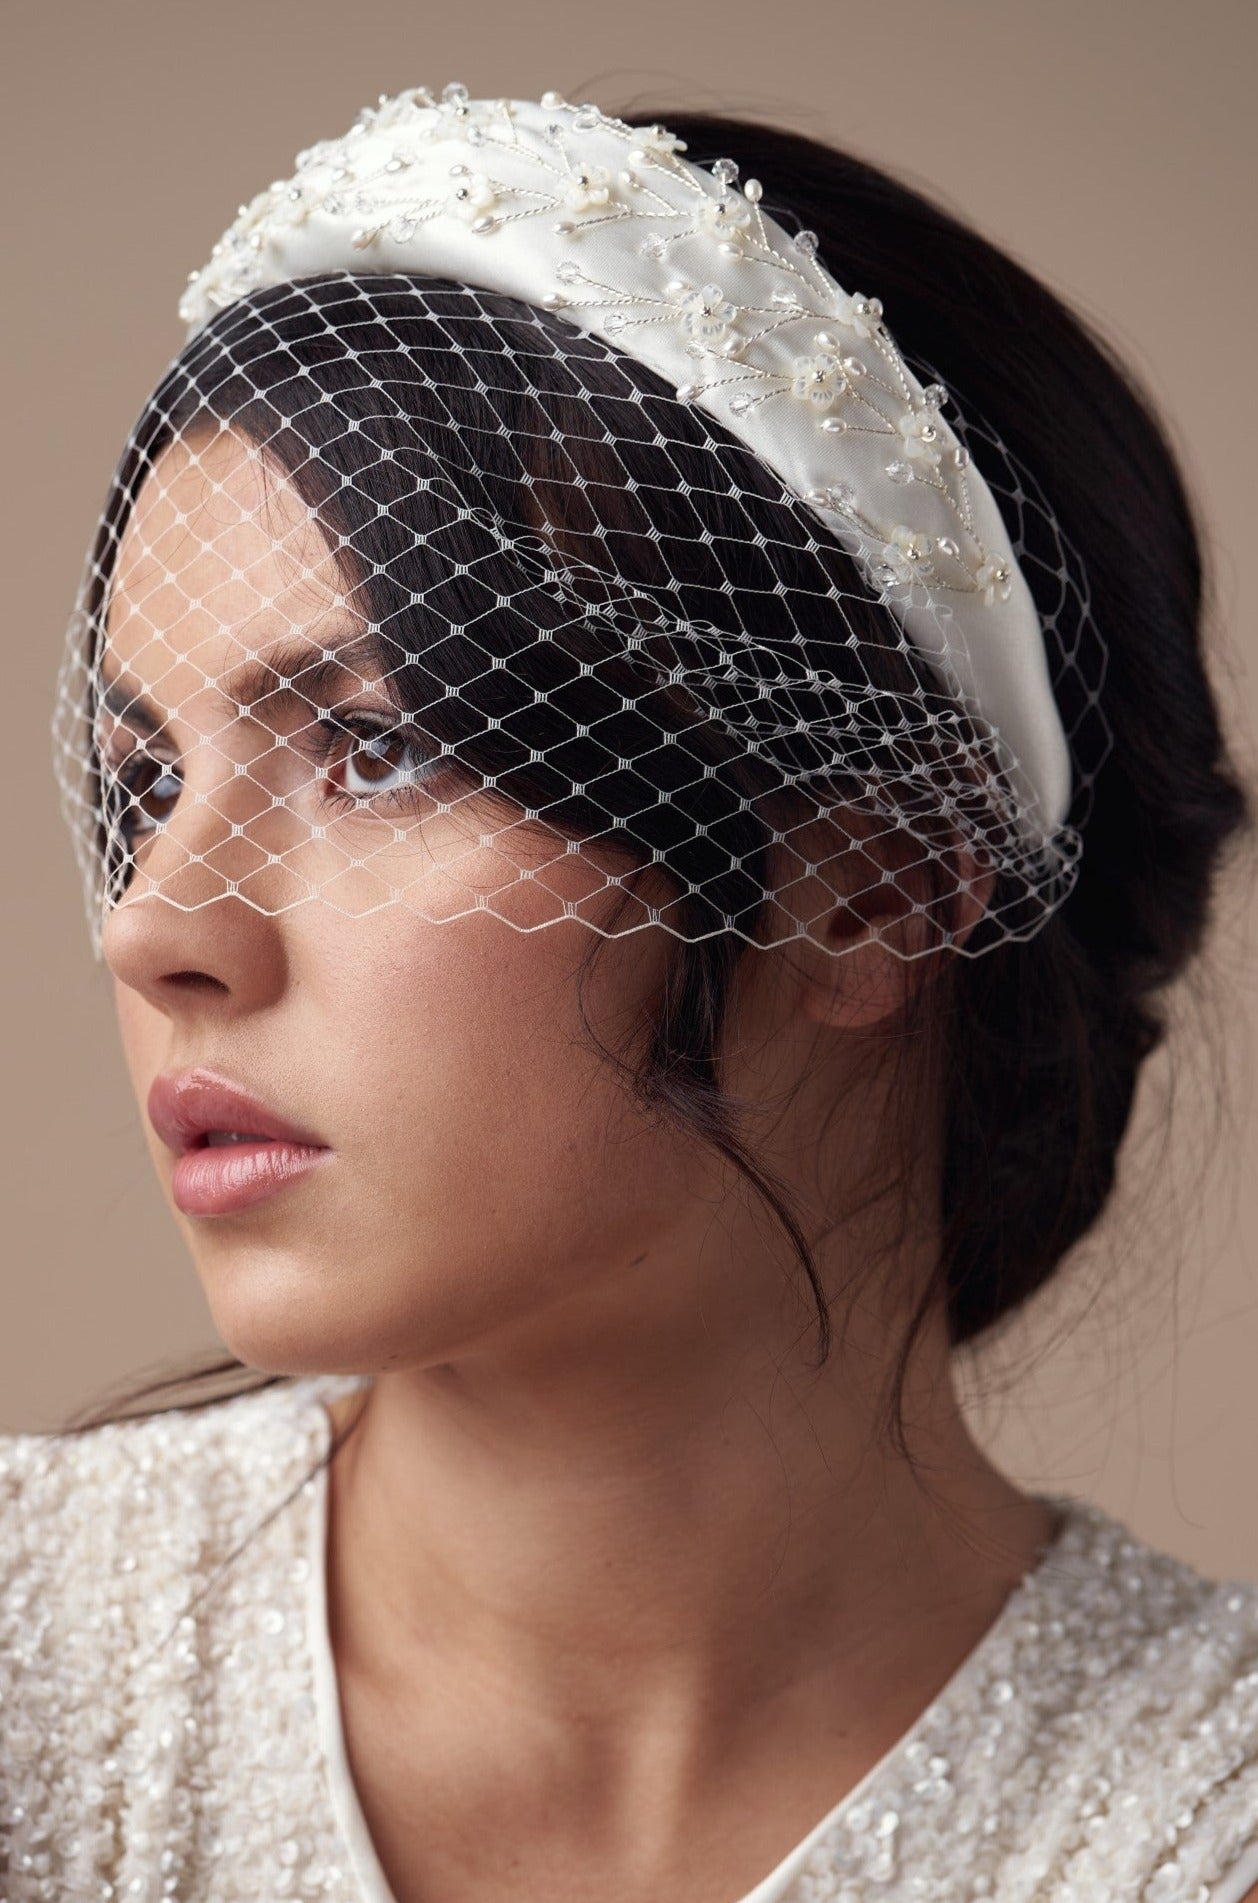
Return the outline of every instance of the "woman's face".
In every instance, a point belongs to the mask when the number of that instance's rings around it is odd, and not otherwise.
[[[595,919],[612,913],[605,864],[534,827],[482,842],[473,805],[443,814],[424,790],[399,803],[397,758],[377,752],[352,759],[344,735],[314,735],[317,715],[387,714],[388,702],[351,640],[326,542],[293,492],[228,433],[164,452],[137,501],[120,552],[102,669],[114,691],[99,740],[105,760],[147,789],[132,844],[137,865],[103,929],[125,1050],[157,1172],[197,1265],[219,1334],[241,1360],[273,1372],[371,1371],[432,1365],[474,1347],[583,1341],[593,1324],[627,1348],[631,1329],[653,1343],[694,1309],[707,1244],[710,1303],[728,1305],[743,1274],[748,1303],[781,1301],[783,1278],[766,1269],[765,1224],[729,1201],[738,1179],[723,1161],[640,1109],[582,1028],[575,974]],[[150,1090],[202,1069],[224,1078],[323,1147],[315,1164],[239,1208],[188,1207],[175,1154],[150,1120]],[[656,1007],[670,936],[654,927],[606,941],[584,1000],[594,1033],[629,1055]],[[805,1017],[758,986],[742,1008],[730,1086],[766,1101],[794,1080]],[[338,657],[339,673],[302,679],[294,633]],[[271,655],[265,702],[247,667]],[[323,897],[295,904],[305,877],[323,880]],[[299,677],[306,699],[276,690],[280,676]],[[221,1175],[232,1150],[216,1148],[205,1167]],[[743,1225],[747,1263],[730,1267]],[[391,884],[402,902],[377,903]]]

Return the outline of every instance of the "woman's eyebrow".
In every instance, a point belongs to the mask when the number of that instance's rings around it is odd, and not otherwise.
[[[257,655],[250,655],[224,676],[218,684],[220,693],[240,706],[251,706],[258,700],[291,691],[309,700],[349,675],[363,685],[385,685],[380,674],[378,645],[374,638],[361,632],[333,647],[316,644],[304,637],[285,637]]]
[[[98,698],[97,706],[132,724],[149,737],[155,737],[163,731],[164,724],[142,691],[123,673],[111,679],[101,676],[106,683]]]
[[[304,701],[316,700],[324,691],[342,685],[348,676],[363,685],[387,686],[387,680],[379,676],[379,649],[372,638],[360,633],[333,649],[302,638],[287,637],[258,654],[250,655],[225,674],[217,684],[220,694],[245,708],[261,700],[292,693]],[[106,681],[99,702],[106,710],[138,727],[150,738],[164,732],[165,720],[136,682],[123,672]]]

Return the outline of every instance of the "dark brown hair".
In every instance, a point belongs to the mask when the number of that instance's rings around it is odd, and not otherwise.
[[[842,284],[879,295],[900,348],[937,371],[960,406],[983,417],[1030,470],[1083,564],[1107,658],[1102,706],[1113,748],[1091,794],[1075,889],[1036,935],[955,960],[909,1007],[904,1036],[927,1040],[943,1135],[941,1249],[900,1348],[887,1418],[898,1438],[901,1385],[918,1331],[941,1303],[954,1344],[970,1342],[1027,1301],[1096,1222],[1109,1197],[1141,1067],[1166,1032],[1160,995],[1201,946],[1223,850],[1248,821],[1246,793],[1228,760],[1203,657],[1203,549],[1175,456],[1150,400],[1104,338],[1016,261],[946,211],[871,164],[797,133],[704,113],[666,118],[700,164],[727,155],[765,182],[765,209],[819,234],[821,258]],[[597,564],[598,536],[618,529],[618,567],[657,586],[661,535],[688,605],[719,621],[722,600],[705,575],[692,507],[734,581],[752,588],[753,547],[739,548],[719,494],[675,506],[655,489],[649,535],[615,476],[650,446],[616,441],[616,459],[569,408],[562,448],[525,426],[530,397],[497,366],[492,428],[479,405],[471,328],[458,346],[469,293],[454,284],[340,273],[257,292],[222,311],[178,357],[137,426],[131,463],[120,468],[109,535],[116,540],[139,470],[176,428],[209,413],[256,437],[336,533],[370,619],[400,633],[418,594],[465,611],[505,557],[473,520],[441,548],[414,530],[423,504],[408,483],[437,431],[450,436],[442,467],[456,468],[463,441],[468,502],[522,517],[521,474],[542,497],[551,474],[563,539]],[[517,574],[501,592],[518,598],[488,635],[517,665],[484,675],[485,626],[476,652],[449,641],[401,674],[403,703],[425,709],[471,770],[492,766],[505,796],[547,810],[575,833],[604,830],[610,803],[626,850],[655,851],[687,882],[694,921],[726,912],[754,924],[763,891],[745,868],[765,865],[763,818],[739,805],[747,783],[716,755],[715,787],[729,794],[707,862],[695,863],[692,829],[673,826],[689,794],[661,748],[618,788],[605,763],[597,803],[570,793],[589,781],[593,745],[572,748],[559,783],[553,761],[529,764],[526,698],[496,703],[490,696],[543,683],[566,719],[585,725],[607,683],[542,677],[566,657],[562,645],[526,657],[523,627],[548,613],[543,595],[525,601]],[[727,1154],[785,1225],[814,1293],[824,1360],[832,1321],[807,1241],[781,1188],[744,1147],[719,1083],[718,1046],[745,938],[716,931],[677,943],[642,1060],[625,1074],[644,1099]],[[658,380],[544,313],[528,313],[529,336],[551,338],[555,364],[575,355],[597,419],[614,433],[626,375],[648,394]],[[126,1418],[171,1405],[200,1405],[287,1378],[256,1375],[231,1358],[151,1383],[131,1395]],[[788,544],[793,530],[755,458],[731,437],[728,468]],[[1059,708],[1072,735],[1093,711],[1058,664]],[[607,757],[635,758],[627,714],[605,737]],[[902,678],[903,658],[885,638],[878,661],[892,690]],[[518,305],[477,293],[507,337]],[[585,520],[572,507],[571,457],[589,481]],[[439,702],[442,683],[476,684],[487,689]],[[874,647],[885,611],[869,602],[864,626]],[[854,594],[861,584],[836,548],[833,565]],[[120,1414],[111,1407],[63,1431],[79,1432]],[[489,562],[480,582],[454,571]]]

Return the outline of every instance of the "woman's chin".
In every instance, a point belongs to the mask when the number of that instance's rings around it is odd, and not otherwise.
[[[387,1318],[374,1327],[359,1294],[343,1281],[329,1287],[330,1277],[320,1277],[308,1263],[283,1262],[269,1251],[264,1258],[244,1251],[198,1256],[196,1266],[215,1330],[229,1352],[252,1369],[279,1376],[373,1373],[389,1359],[391,1338]]]

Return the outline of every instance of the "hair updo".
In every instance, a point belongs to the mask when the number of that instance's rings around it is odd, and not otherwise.
[[[789,210],[773,215],[817,232],[821,257],[839,282],[877,291],[905,356],[932,364],[961,408],[988,423],[1027,466],[1086,569],[1093,613],[1108,654],[1101,703],[1113,746],[1090,793],[1078,881],[1035,936],[948,961],[945,975],[921,993],[941,1096],[941,1247],[900,1349],[891,1416],[898,1434],[902,1379],[918,1329],[941,1303],[953,1344],[970,1343],[1038,1291],[1107,1205],[1142,1063],[1166,1035],[1160,995],[1201,946],[1224,849],[1249,821],[1248,797],[1226,750],[1202,651],[1203,554],[1181,473],[1152,404],[1108,344],[1034,276],[974,230],[876,167],[804,135],[708,113],[661,115],[701,165],[722,154],[771,184]],[[233,350],[245,352],[259,435],[290,477],[376,569],[379,601],[365,582],[371,619],[385,621],[408,592],[407,562],[423,563],[422,549],[389,547],[389,516],[371,507],[373,481],[396,485],[404,457],[364,470],[365,444],[338,425],[382,378],[403,410],[389,447],[402,451],[434,418],[406,393],[458,329],[460,287],[434,284],[442,324],[389,314],[391,275],[349,278],[304,279],[302,301],[273,285],[227,307],[178,357],[134,433],[150,455],[205,399],[179,413],[180,364],[232,322]],[[745,938],[720,933],[675,943],[653,1033],[630,1081],[646,1100],[726,1153],[784,1224],[813,1289],[824,1361],[831,1345],[831,1318],[808,1244],[781,1188],[744,1147],[720,1089],[718,1047]],[[510,397],[496,392],[505,438],[467,500],[510,494],[523,456],[536,456],[529,485],[544,495],[553,443],[512,439]],[[554,317],[559,348],[585,352],[580,369],[597,411],[606,375],[606,419],[614,415],[617,365]],[[196,1406],[224,1397],[208,1387],[243,1368],[234,1358],[144,1386],[131,1401],[190,1386]],[[605,529],[618,529],[616,471],[598,472],[598,443],[587,431],[582,464]],[[620,533],[616,552],[623,571],[651,581],[656,542]],[[570,497],[562,533],[597,565],[596,524],[575,519],[571,483],[556,482]],[[443,393],[452,430],[473,425],[474,389],[453,387],[447,362]],[[249,430],[249,406],[226,379],[217,414]],[[339,309],[352,314],[353,348],[328,355]],[[749,486],[755,491],[757,459],[731,442]],[[478,306],[510,315],[513,301],[476,291]],[[1073,733],[1088,709],[1060,703],[1064,726]],[[64,1432],[79,1432],[117,1414],[102,1409]],[[312,297],[322,310],[317,336],[308,321]],[[737,551],[722,563],[737,588]]]

